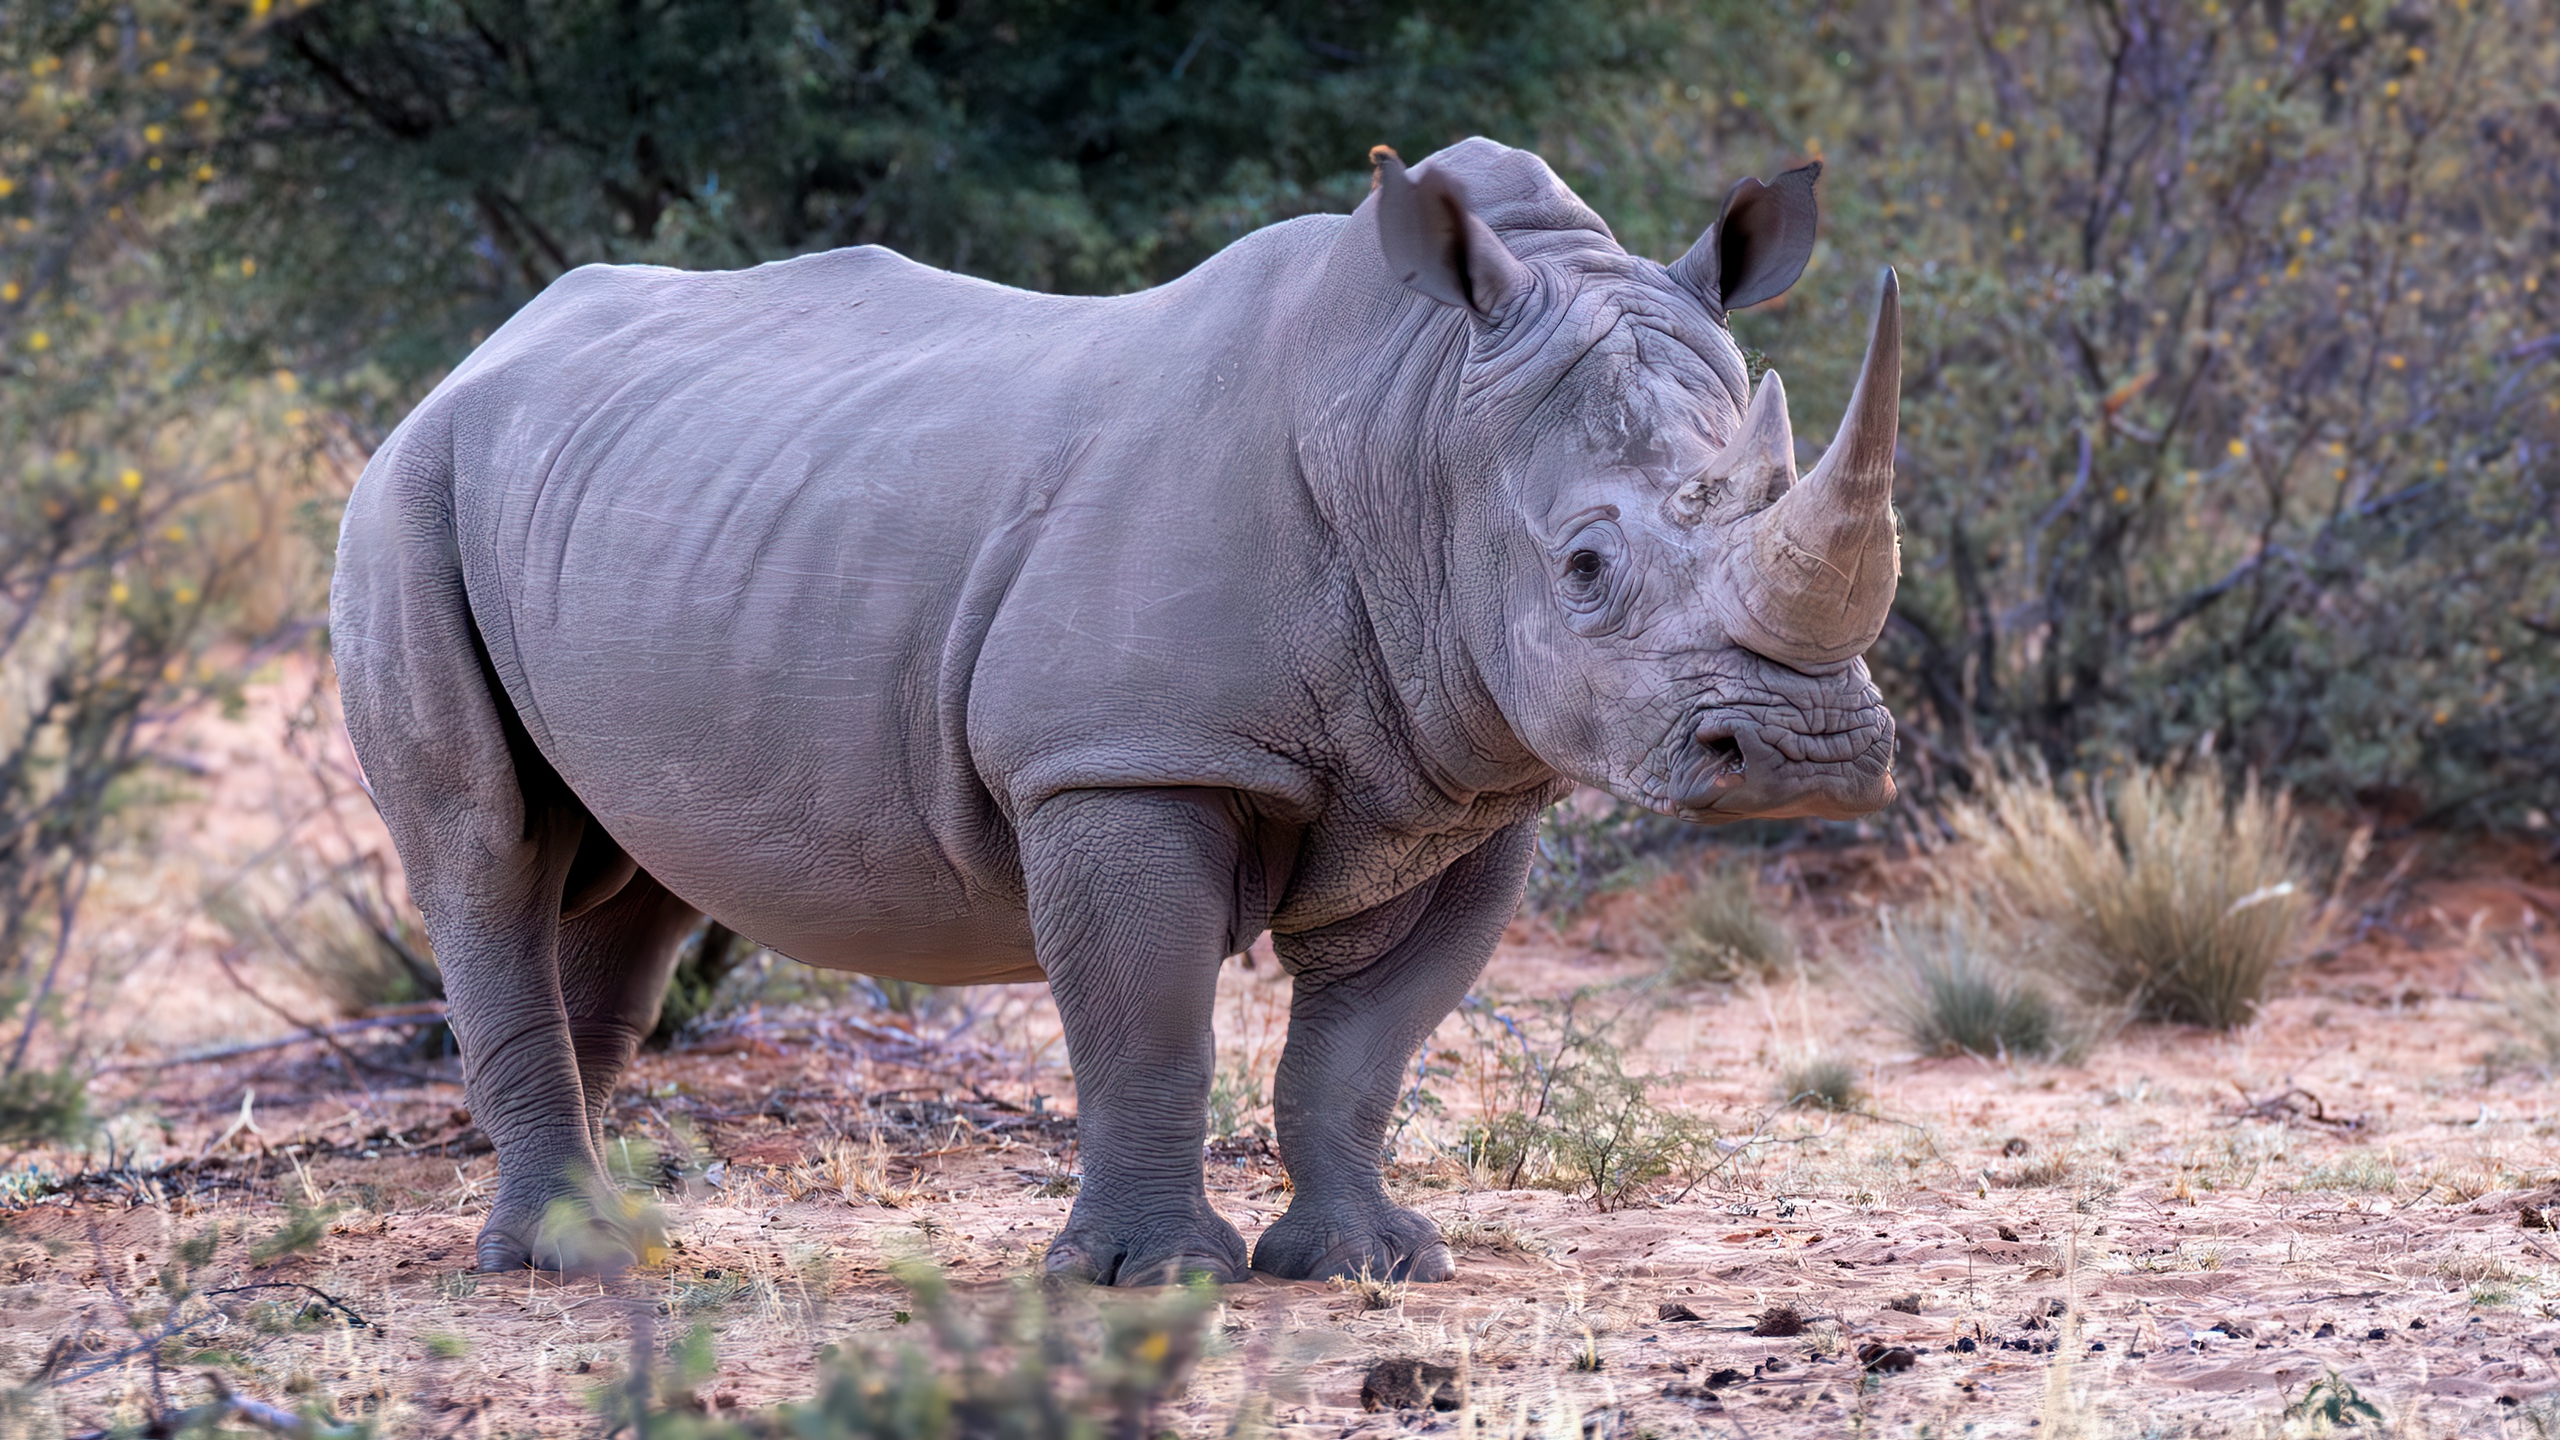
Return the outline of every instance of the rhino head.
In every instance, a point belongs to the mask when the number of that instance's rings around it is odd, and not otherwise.
[[[1781,294],[1803,270],[1813,245],[1817,165],[1733,188],[1718,219],[1682,259],[1667,266],[1627,254],[1534,156],[1473,140],[1410,171],[1382,148],[1373,203],[1379,247],[1395,279],[1458,315],[1467,338],[1440,445],[1452,475],[1451,589],[1485,600],[1455,617],[1487,691],[1522,744],[1553,770],[1668,815],[1703,822],[1794,816],[1856,818],[1891,801],[1894,724],[1860,656],[1882,632],[1895,589],[1900,553],[1891,500],[1900,372],[1897,281],[1884,271],[1865,360],[1844,423],[1812,469],[1800,476],[1782,380],[1772,371],[1753,389],[1726,320],[1730,311]],[[1470,203],[1469,179],[1494,199],[1500,232]]]

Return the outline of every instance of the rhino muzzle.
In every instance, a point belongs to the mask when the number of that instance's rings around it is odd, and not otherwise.
[[[1696,715],[1670,769],[1667,810],[1681,818],[1700,821],[1805,817],[1852,820],[1883,808],[1897,793],[1890,772],[1895,732],[1889,712],[1868,686],[1866,702],[1836,713],[1816,712],[1818,719],[1772,715],[1720,705]]]
[[[1798,481],[1784,387],[1775,371],[1763,375],[1736,437],[1675,500],[1675,513],[1701,514],[1697,497],[1722,484],[1740,482],[1753,493],[1776,497],[1748,523],[1728,556],[1715,602],[1735,642],[1768,659],[1815,674],[1839,667],[1871,646],[1886,622],[1899,574],[1898,534],[1892,507],[1900,373],[1898,279],[1889,267],[1884,272],[1863,366],[1840,431],[1811,472]]]

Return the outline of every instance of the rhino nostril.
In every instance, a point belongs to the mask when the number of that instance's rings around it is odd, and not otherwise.
[[[1697,737],[1699,745],[1706,752],[1710,791],[1729,790],[1743,785],[1747,778],[1747,765],[1740,746],[1729,733],[1721,731],[1701,731]]]

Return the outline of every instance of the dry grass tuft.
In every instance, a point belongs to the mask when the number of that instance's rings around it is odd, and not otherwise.
[[[1795,941],[1748,865],[1730,862],[1704,871],[1655,908],[1661,947],[1674,983],[1703,983],[1773,975],[1795,959]]]
[[[1881,940],[1886,969],[1878,993],[1884,1016],[1924,1054],[2043,1058],[2068,1049],[2062,1015],[2049,996],[1997,953],[1998,940],[1970,907],[1946,906],[1900,924],[1885,920]]]
[[[2547,1071],[2560,1067],[2560,990],[2545,973],[2538,954],[2520,939],[2506,946],[2503,954],[2483,967],[2483,986],[2499,1010],[2491,1023],[2512,1037],[2511,1050],[2519,1052],[2526,1061]]]
[[[1787,1338],[1805,1335],[1809,1322],[1793,1304],[1781,1302],[1766,1309],[1757,1317],[1750,1333],[1756,1337]]]
[[[1826,1054],[1809,1057],[1788,1067],[1783,1074],[1780,1088],[1782,1101],[1789,1106],[1802,1105],[1833,1112],[1844,1112],[1856,1109],[1865,1098],[1857,1067],[1845,1058]]]
[[[2145,1018],[2231,1029],[2252,1019],[2314,898],[2295,861],[2298,827],[2285,797],[2263,793],[2253,778],[2234,795],[2216,770],[2203,766],[2182,776],[2136,769],[2104,796],[2065,797],[2039,775],[2011,775],[1991,781],[1978,801],[1950,809],[1952,827],[1975,844],[1994,892],[2016,920],[2053,936],[2057,955],[2095,996],[2128,1005]]]
[[[842,1137],[832,1142],[817,1159],[790,1168],[782,1177],[784,1192],[795,1202],[808,1195],[834,1193],[851,1205],[875,1204],[889,1208],[904,1208],[935,1197],[928,1188],[918,1185],[897,1183],[890,1174],[892,1156],[885,1142],[876,1133],[862,1146]]]

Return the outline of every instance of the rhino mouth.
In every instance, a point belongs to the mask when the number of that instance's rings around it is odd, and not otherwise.
[[[1772,715],[1712,703],[1691,712],[1669,738],[1662,790],[1654,808],[1682,819],[1707,823],[1774,818],[1854,819],[1875,812],[1891,801],[1896,790],[1889,770],[1895,737],[1890,714],[1878,700],[1825,715]]]

